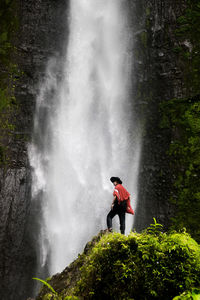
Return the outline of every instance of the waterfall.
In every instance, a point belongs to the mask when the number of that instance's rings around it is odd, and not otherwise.
[[[33,140],[29,148],[29,157],[33,172],[32,201],[40,201],[42,208],[42,213],[40,239],[40,265],[45,265],[48,259],[49,270],[51,274],[60,271],[75,258],[89,239],[101,230],[106,228],[106,216],[110,209],[113,187],[109,180],[110,176],[117,176],[121,178],[124,185],[132,195],[132,205],[135,210],[137,201],[137,178],[140,154],[140,140],[139,127],[136,121],[134,109],[134,100],[131,95],[133,76],[133,39],[130,33],[128,13],[128,0],[71,0],[69,15],[69,34],[65,57],[54,57],[49,60],[44,81],[40,84],[40,90],[37,98]],[[130,231],[133,225],[134,216],[126,215],[126,234]],[[116,216],[114,227],[118,231],[119,222]]]

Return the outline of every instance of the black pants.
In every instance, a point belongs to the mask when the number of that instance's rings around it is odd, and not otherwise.
[[[125,232],[125,220],[126,208],[127,204],[126,201],[122,201],[119,205],[117,201],[116,201],[112,210],[108,213],[107,218],[107,225],[108,229],[111,228],[112,228],[112,219],[117,215],[119,216],[120,226],[120,230],[123,235]]]

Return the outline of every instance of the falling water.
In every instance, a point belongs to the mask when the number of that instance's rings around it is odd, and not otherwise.
[[[106,216],[109,211],[112,200],[112,194],[113,186],[109,180],[110,176],[118,176],[122,178],[124,185],[132,195],[132,204],[135,209],[137,197],[137,179],[140,151],[140,142],[138,126],[135,121],[134,110],[134,101],[130,95],[133,67],[132,38],[130,34],[126,0],[71,0],[69,16],[69,35],[65,59],[53,58],[49,61],[44,82],[42,82],[37,100],[33,141],[29,148],[30,161],[33,168],[33,198],[42,202],[42,213],[40,243],[41,254],[41,264],[45,265],[48,256],[49,269],[51,274],[61,270],[76,257],[88,240],[102,229],[106,229]],[[133,226],[133,216],[127,214],[127,234]],[[114,226],[118,230],[118,219]],[[60,67],[59,76],[57,71]]]

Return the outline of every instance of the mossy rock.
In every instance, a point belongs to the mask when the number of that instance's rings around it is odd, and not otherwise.
[[[117,233],[100,235],[93,240],[89,248],[86,247],[85,252],[65,270],[48,281],[63,300],[70,296],[76,296],[80,299],[115,299],[113,300],[126,299],[145,300],[158,299],[169,300],[182,293],[200,285],[200,247],[196,241],[191,238],[189,234],[185,233],[160,233],[147,230],[141,234],[135,233],[131,233],[128,237]],[[40,294],[36,299],[44,299],[46,288],[43,288]]]
[[[79,257],[67,267],[63,270],[63,272],[59,274],[59,273],[51,277],[52,278],[47,278],[46,280],[62,298],[60,299],[65,300],[76,300],[80,299],[78,298],[74,295],[74,290],[78,281],[80,280],[81,276],[80,269],[83,265],[85,262],[87,256],[88,256],[95,245],[101,238],[106,232],[107,231],[102,231],[90,241],[87,243],[82,254],[77,256]],[[41,289],[37,297],[36,296],[36,300],[45,300],[45,295],[49,294],[49,290],[47,286],[44,285]],[[74,298],[69,298],[72,297]]]

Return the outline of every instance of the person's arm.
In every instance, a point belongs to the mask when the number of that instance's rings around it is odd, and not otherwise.
[[[116,198],[116,196],[114,196],[111,207],[111,211],[113,209]]]

